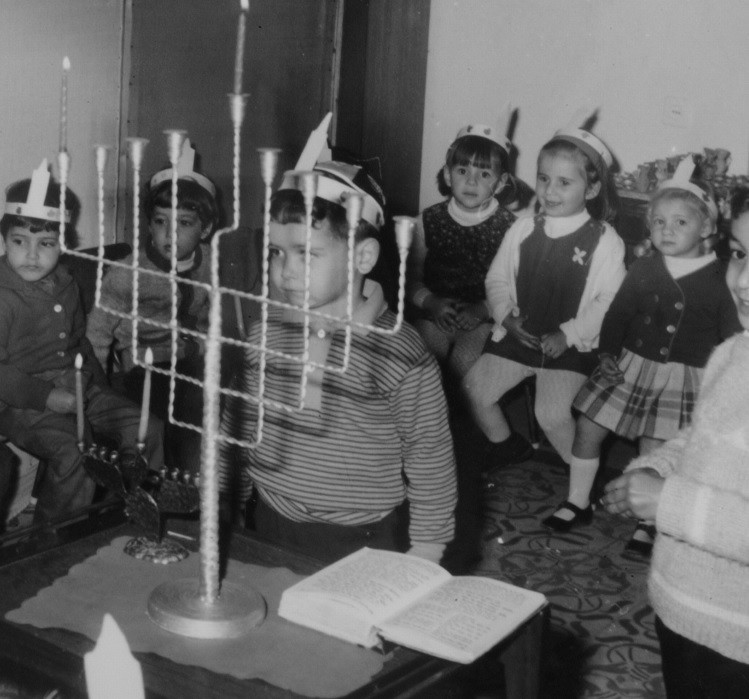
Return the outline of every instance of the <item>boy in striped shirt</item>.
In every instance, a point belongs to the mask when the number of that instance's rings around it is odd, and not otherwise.
[[[360,167],[331,162],[317,165],[317,193],[312,210],[308,290],[305,290],[306,210],[297,174],[288,172],[271,201],[270,246],[270,275],[272,285],[289,308],[269,308],[266,362],[263,399],[286,407],[265,406],[260,444],[252,450],[221,446],[221,486],[224,497],[245,503],[254,485],[257,497],[254,515],[256,532],[280,544],[302,550],[325,561],[333,561],[364,546],[404,551],[438,562],[454,531],[454,510],[457,496],[453,447],[439,369],[414,329],[405,323],[396,333],[384,334],[353,325],[349,361],[345,371],[314,369],[308,376],[300,410],[304,334],[301,308],[307,296],[310,310],[309,352],[311,361],[328,367],[343,368],[346,332],[342,321],[348,310],[348,226],[343,200],[352,193],[362,197],[362,212],[355,239],[352,306],[354,322],[389,331],[395,324],[395,315],[388,309],[381,286],[366,278],[378,260],[384,200],[377,184]],[[222,431],[231,437],[252,441],[257,438],[257,406],[250,401],[230,397],[223,412]],[[245,393],[257,396],[260,362],[258,349],[248,349],[236,388]],[[260,326],[256,325],[249,338],[254,348],[260,344]],[[403,505],[408,502],[408,526]]]

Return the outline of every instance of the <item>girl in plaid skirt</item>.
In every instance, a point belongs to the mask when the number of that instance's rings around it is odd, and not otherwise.
[[[572,406],[580,412],[571,455],[569,497],[544,524],[562,532],[592,519],[591,492],[599,466],[602,442],[610,432],[639,442],[639,451],[645,455],[689,424],[707,359],[715,346],[741,329],[735,307],[725,281],[725,269],[709,245],[716,231],[718,209],[706,184],[690,179],[695,166],[690,158],[683,160],[673,178],[662,183],[651,199],[648,211],[651,251],[634,262],[607,312],[602,325],[599,349],[599,365],[579,392]],[[628,547],[647,554],[652,546],[653,529],[649,523],[640,522]]]

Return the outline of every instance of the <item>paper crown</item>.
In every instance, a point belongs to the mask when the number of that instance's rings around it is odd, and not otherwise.
[[[45,157],[37,169],[33,170],[29,191],[25,202],[12,202],[7,200],[3,213],[54,222],[60,222],[60,208],[46,205],[45,200],[51,175],[48,168],[48,162]],[[71,216],[70,210],[66,210],[64,217],[66,223],[70,222]]]
[[[316,196],[327,201],[344,206],[347,198],[352,195],[362,196],[361,218],[378,229],[384,224],[384,195],[375,182],[362,167],[336,161],[319,162],[321,158],[330,157],[330,152],[327,148],[327,132],[332,116],[329,111],[318,126],[311,134],[296,164],[295,169],[284,173],[279,190],[301,190],[301,174],[312,171],[318,175]]]
[[[681,160],[677,166],[672,178],[659,183],[658,190],[671,189],[678,189],[685,190],[693,194],[707,206],[712,218],[717,220],[718,214],[718,209],[717,204],[711,194],[691,180],[695,169],[695,164],[691,156]]]
[[[511,148],[511,141],[501,133],[499,129],[483,124],[472,124],[464,127],[459,130],[452,144],[461,138],[468,136],[474,136],[484,138],[495,143],[509,155]]]
[[[195,182],[204,189],[210,193],[212,197],[216,197],[216,187],[208,178],[194,170],[195,151],[191,146],[189,138],[186,138],[182,146],[180,157],[177,163],[177,173],[178,179],[187,179]],[[170,167],[154,174],[150,181],[150,187],[153,188],[165,181],[173,179],[173,169]]]
[[[562,140],[571,143],[579,148],[588,156],[596,167],[598,167],[599,162],[603,162],[609,169],[613,163],[613,156],[603,142],[589,131],[579,128],[572,128],[566,127],[556,132],[552,140]]]

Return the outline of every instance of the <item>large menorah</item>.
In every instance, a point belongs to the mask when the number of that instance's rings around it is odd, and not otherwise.
[[[226,638],[238,636],[264,620],[265,603],[257,592],[219,580],[219,500],[218,451],[221,441],[251,450],[262,440],[265,410],[299,411],[304,409],[308,376],[315,370],[344,373],[348,368],[353,328],[359,327],[375,333],[392,334],[398,332],[403,321],[406,261],[414,220],[408,217],[394,217],[394,227],[399,253],[399,281],[396,325],[385,329],[353,320],[354,238],[361,216],[362,200],[354,194],[346,200],[348,227],[348,301],[346,314],[340,318],[317,312],[309,307],[310,235],[318,175],[313,171],[299,171],[292,174],[303,194],[306,212],[305,291],[301,309],[270,297],[269,255],[270,201],[277,170],[279,149],[259,148],[261,177],[264,185],[264,202],[261,293],[257,294],[224,287],[219,277],[219,254],[221,237],[240,228],[240,174],[241,132],[248,95],[241,92],[241,81],[235,80],[235,92],[229,95],[230,116],[233,128],[233,217],[230,225],[215,232],[211,239],[210,284],[177,277],[177,210],[178,164],[187,132],[180,130],[165,131],[169,160],[171,164],[171,259],[168,273],[139,267],[140,177],[146,138],[128,138],[129,159],[132,167],[133,207],[133,262],[109,261],[104,255],[104,188],[108,147],[95,146],[98,181],[97,193],[99,228],[97,254],[65,249],[68,254],[92,260],[97,264],[95,306],[132,322],[132,355],[136,364],[145,370],[144,409],[147,415],[151,371],[169,376],[168,422],[201,434],[200,505],[200,578],[167,582],[155,588],[148,603],[148,613],[155,623],[175,633],[200,638]],[[251,395],[220,385],[222,348],[231,345],[260,354],[258,392]],[[272,306],[302,310],[303,351],[295,357],[275,350],[267,344],[268,308]],[[237,339],[222,334],[222,300],[226,297],[256,301],[261,308],[259,343],[250,343],[245,333]],[[267,400],[264,393],[267,358],[274,355],[302,365],[299,389],[293,404]],[[257,422],[253,441],[244,441],[220,434],[220,405],[223,396],[235,396],[257,405]],[[343,361],[338,367],[313,361],[310,357],[310,324],[314,317],[334,322],[345,331]],[[138,309],[140,278],[148,273],[168,279],[172,291],[171,318],[168,323],[146,316]],[[204,287],[210,296],[209,326],[205,332],[179,326],[178,317],[178,284]],[[107,307],[101,298],[102,280],[107,265],[128,269],[133,280],[131,310],[126,313]],[[170,332],[172,352],[170,368],[153,367],[144,357],[138,338],[139,324],[158,327]],[[174,414],[176,381],[192,382],[203,390],[203,414],[201,426],[177,420]],[[178,372],[177,351],[180,336],[190,336],[204,347],[204,374],[202,380]],[[61,147],[58,159],[61,193],[61,214],[64,210],[70,160],[66,149]],[[61,216],[60,240],[64,250],[65,217]],[[143,452],[144,427],[137,446]],[[241,11],[240,28],[247,12]]]

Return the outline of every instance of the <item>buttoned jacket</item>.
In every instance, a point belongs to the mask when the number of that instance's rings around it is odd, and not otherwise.
[[[741,330],[734,304],[725,281],[725,266],[717,259],[705,266],[678,279],[674,279],[666,268],[662,254],[657,253],[634,261],[605,316],[601,333],[600,352],[618,356],[623,347],[642,357],[661,363],[674,362],[696,367],[704,367],[714,347]]]

